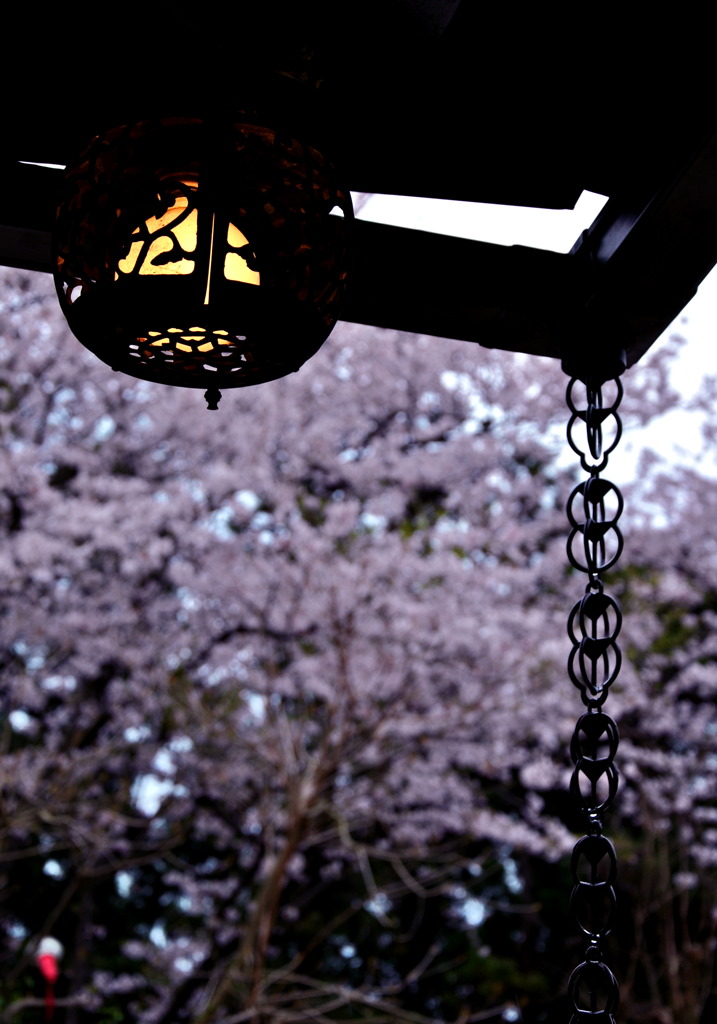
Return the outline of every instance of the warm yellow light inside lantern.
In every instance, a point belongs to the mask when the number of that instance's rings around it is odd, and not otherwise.
[[[126,274],[131,273],[134,269],[138,258],[143,246],[143,242],[132,242],[128,255],[123,259],[118,262],[118,270]],[[115,274],[115,281],[118,277],[118,274]]]
[[[144,260],[139,270],[140,275],[191,274],[195,267],[195,261],[183,258],[159,264],[154,262],[161,254],[171,252],[174,248],[174,243],[170,235],[164,234],[151,242]],[[193,209],[176,227],[170,229],[172,234],[184,252],[194,252],[197,244],[197,210]],[[186,197],[181,196],[177,202],[163,217],[156,221],[158,231],[169,214],[179,214],[187,207]],[[151,223],[156,218],[152,218],[145,223],[152,232]]]
[[[126,256],[117,263],[117,271],[125,275],[135,272],[143,276],[188,275],[194,272],[197,260],[187,258],[188,253],[194,254],[197,248],[199,215],[196,207],[189,209],[190,201],[186,194],[180,192],[161,216],[150,216],[142,226],[134,229],[132,236],[138,236],[131,244]],[[255,258],[248,239],[234,223],[229,223],[226,238],[227,250],[224,256],[224,276],[227,280],[260,286],[260,272],[249,267],[249,261]],[[212,215],[211,249],[207,285],[208,292],[214,253],[216,216]],[[183,179],[180,183],[193,193],[197,190],[197,181]]]
[[[164,332],[148,330],[149,345],[156,348],[163,348],[167,346],[184,352],[195,351],[201,353],[205,353],[216,350],[217,346],[232,347],[234,343],[226,330],[220,329],[209,330],[200,326],[192,326],[185,332],[180,328],[170,328]],[[168,336],[180,334],[180,340]]]
[[[136,227],[132,235],[145,235],[131,243],[128,255],[118,262],[118,270],[124,274],[132,274],[145,245],[149,241],[147,250],[137,272],[141,275],[182,275],[191,274],[195,267],[195,260],[185,259],[185,254],[195,251],[197,244],[198,213],[196,208],[186,212],[189,205],[186,195],[180,194],[175,197],[172,205],[159,217],[152,216],[145,221],[143,232]],[[155,261],[164,254],[172,253],[178,243],[180,259]],[[191,182],[183,182],[188,188],[194,188]]]
[[[226,279],[256,285],[260,285],[260,273],[249,268],[247,261],[239,252],[228,251],[225,257],[224,274]],[[249,246],[248,238],[231,222],[228,227],[227,242],[231,249],[241,249]]]

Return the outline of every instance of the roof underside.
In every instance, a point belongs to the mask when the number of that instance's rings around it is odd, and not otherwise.
[[[473,0],[263,0],[255,9],[247,4],[130,1],[117,8],[111,39],[96,30],[96,4],[78,0],[66,9],[16,8],[16,41],[7,36],[2,70],[5,104],[4,155],[0,165],[0,264],[50,270],[50,236],[60,172],[19,164],[21,160],[64,165],[96,132],[139,117],[258,105],[288,123],[295,121],[331,154],[341,179],[350,190],[571,209],[584,188],[611,198],[591,229],[567,255],[482,243],[358,222],[354,279],[344,319],[554,356],[599,349],[617,340],[634,362],[678,314],[717,259],[717,148],[711,90],[704,87],[691,39],[678,40],[674,12],[666,26],[597,25],[583,15],[547,13],[538,5],[518,17],[510,4],[489,12]]]

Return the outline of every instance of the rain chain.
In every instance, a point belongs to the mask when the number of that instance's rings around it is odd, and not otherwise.
[[[588,576],[585,592],[568,617],[568,633],[572,646],[568,662],[569,677],[579,690],[586,710],[577,721],[570,745],[574,766],[570,787],[573,799],[583,813],[586,834],[575,844],[571,864],[572,878],[571,911],[587,940],[584,960],[572,973],[568,989],[572,1008],[569,1024],[614,1024],[619,995],[617,979],[604,961],[604,941],[614,926],[616,859],[613,843],[603,834],[603,814],[613,802],[618,788],[618,773],[614,761],[618,745],[618,730],[615,721],[602,710],[608,691],[619,672],[622,658],[617,642],[622,616],[616,600],[605,593],[601,575],[614,566],[622,551],[623,539],[617,523],[623,509],[623,499],[615,484],[600,476],[621,436],[621,422],[617,411],[623,391],[619,378],[602,384],[587,376],[584,381],[573,377],[568,386],[566,398],[571,414],[568,426],[568,441],[589,476],[572,491],[566,510],[571,528],[566,550],[571,565]]]

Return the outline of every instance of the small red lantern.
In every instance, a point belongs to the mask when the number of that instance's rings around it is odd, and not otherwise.
[[[77,340],[115,369],[155,382],[210,389],[215,404],[218,389],[261,383],[291,373],[320,348],[336,322],[347,282],[349,234],[353,213],[349,194],[335,184],[331,167],[318,150],[270,128],[242,121],[224,123],[194,118],[164,118],[124,125],[96,137],[66,172],[63,198],[58,211],[55,239],[55,278],[62,309]]]
[[[54,987],[59,975],[59,962],[63,955],[64,951],[62,944],[55,937],[47,936],[42,938],[38,945],[35,956],[36,963],[46,983],[45,1002],[45,1020],[49,1022],[53,1018],[55,1006]]]

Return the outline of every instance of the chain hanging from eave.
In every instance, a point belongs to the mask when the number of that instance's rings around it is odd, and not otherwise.
[[[566,398],[571,414],[567,430],[570,447],[577,453],[588,478],[574,488],[568,501],[567,512],[571,528],[567,549],[571,565],[588,576],[584,595],[573,608],[568,619],[568,632],[572,647],[568,662],[569,677],[579,690],[586,709],[577,722],[571,741],[571,754],[574,765],[570,793],[584,815],[586,834],[575,844],[571,864],[572,877],[571,910],[587,941],[584,961],[571,973],[569,993],[572,1009],[569,1024],[614,1024],[619,994],[616,977],[604,961],[604,941],[613,927],[616,904],[615,896],[616,858],[613,844],[603,833],[603,814],[613,801],[618,787],[618,773],[614,761],[619,739],[616,722],[602,710],[608,691],[620,671],[621,653],[616,641],[623,621],[618,603],[604,591],[602,575],[616,564],[624,543],[617,523],[624,505],[618,487],[601,475],[622,433],[618,409],[623,391],[620,379],[605,381],[585,375],[582,379],[574,377],[568,385]]]

